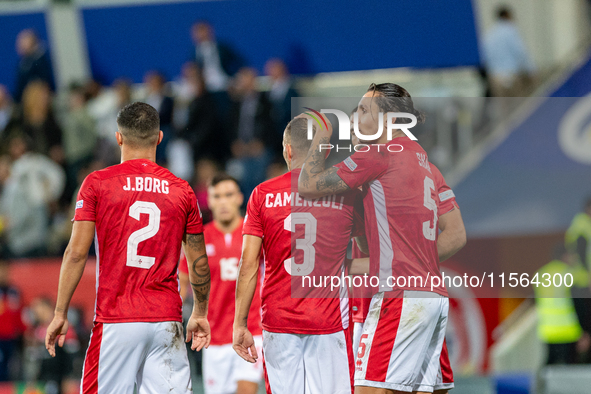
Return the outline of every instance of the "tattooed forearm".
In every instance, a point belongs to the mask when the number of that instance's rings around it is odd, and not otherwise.
[[[319,150],[320,144],[329,144],[329,137],[324,137],[319,140],[319,144],[313,143],[301,171],[300,177],[298,183],[299,192],[304,196],[310,198],[315,198],[332,194],[340,193],[348,190],[349,188],[345,182],[338,176],[337,169],[333,167],[325,170],[325,153]]]
[[[188,261],[193,263],[189,263],[189,280],[193,291],[194,301],[194,306],[193,311],[201,315],[206,315],[207,311],[209,295],[211,284],[210,268],[209,268],[203,235],[202,233],[199,234],[187,234],[185,241],[185,253]]]
[[[200,234],[187,234],[186,239],[186,243],[188,247],[198,252],[203,250],[204,240],[203,233],[198,233]]]
[[[204,254],[195,259],[192,265],[192,269],[196,276],[201,276],[200,272],[198,271],[199,269],[202,265],[202,261],[203,259],[207,259],[207,255],[205,254]],[[206,265],[207,271],[208,276],[209,274],[209,267],[210,266]],[[200,271],[203,271],[203,268],[201,268]],[[201,261],[201,265],[200,263]]]
[[[200,313],[206,313],[211,285],[211,279],[209,266],[207,263],[207,255],[202,255],[194,261],[192,269],[192,275],[190,275],[190,282],[192,287],[195,305],[194,308]],[[202,263],[198,265],[199,262]]]
[[[320,192],[324,193],[326,192],[331,194],[343,192],[349,188],[344,181],[338,176],[336,167],[331,167],[331,168],[318,175],[318,179],[316,183],[316,189]]]

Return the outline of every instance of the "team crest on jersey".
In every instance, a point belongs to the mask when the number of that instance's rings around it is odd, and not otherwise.
[[[352,157],[348,157],[342,162],[352,171],[353,171],[357,168],[357,164],[350,158]]]
[[[75,210],[76,209],[78,209],[83,208],[83,200],[80,200],[76,202]]]
[[[216,255],[215,254],[215,245],[213,244],[206,244],[206,252],[208,256]]]

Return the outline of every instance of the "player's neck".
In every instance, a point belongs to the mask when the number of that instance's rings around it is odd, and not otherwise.
[[[129,160],[143,159],[148,160],[155,162],[156,160],[156,150],[152,148],[146,149],[130,149],[123,146],[121,148],[121,161],[122,163]]]
[[[393,138],[389,140],[387,136],[387,133],[383,133],[378,139],[371,142],[364,142],[367,144],[383,145],[387,144],[391,141],[396,138],[404,137],[406,136],[404,132],[400,130],[393,130],[392,137]]]
[[[219,230],[224,233],[232,233],[239,227],[241,219],[242,219],[240,215],[237,215],[235,218],[228,222],[221,222],[223,221],[214,220],[215,227]]]
[[[304,158],[300,160],[293,158],[292,159],[292,160],[289,166],[288,166],[290,171],[292,171],[296,169],[300,169],[303,165],[305,160],[305,158]]]

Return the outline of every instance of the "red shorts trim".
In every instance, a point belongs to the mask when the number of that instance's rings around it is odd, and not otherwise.
[[[90,340],[85,359],[83,371],[83,376],[81,384],[81,394],[98,394],[98,379],[99,363],[100,351],[103,334],[103,323],[96,322],[93,327]]]
[[[402,311],[403,298],[384,298],[382,302],[378,324],[373,338],[379,338],[379,341],[372,342],[372,350],[368,357],[366,379],[371,381],[384,382],[389,368],[392,351],[398,330]]]
[[[440,365],[442,377],[442,383],[445,384],[454,382],[453,376],[453,372],[452,370],[445,338],[444,340],[440,357]]]

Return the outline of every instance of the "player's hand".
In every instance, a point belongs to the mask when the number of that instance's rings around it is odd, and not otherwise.
[[[333,128],[331,123],[327,116],[317,111],[316,112],[308,111],[295,117],[298,118],[302,118],[311,119],[314,125],[316,125],[317,133],[324,137],[332,137]]]
[[[240,356],[245,360],[251,363],[255,363],[258,359],[258,355],[256,349],[253,336],[246,327],[234,327],[233,334],[233,348],[239,356]]]
[[[45,343],[46,348],[51,356],[55,358],[55,345],[57,340],[59,346],[63,347],[66,338],[66,334],[68,329],[68,321],[66,318],[59,316],[55,316],[47,329]]]
[[[192,341],[191,349],[196,351],[200,351],[203,347],[208,348],[211,340],[211,336],[210,327],[208,320],[204,317],[196,317],[192,316],[188,321],[186,329],[186,341],[187,343]]]

